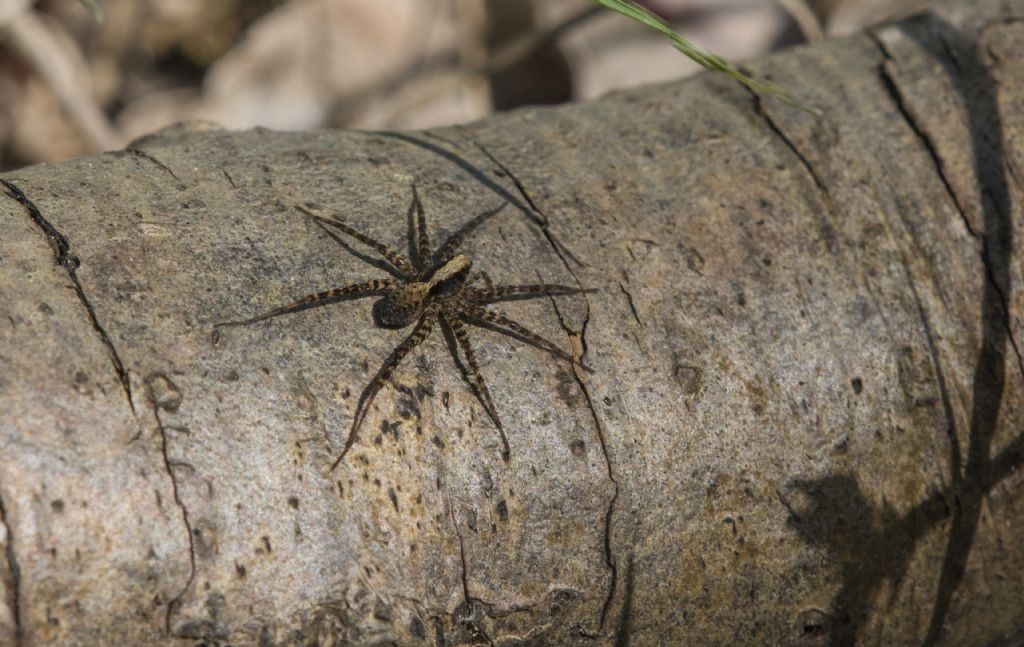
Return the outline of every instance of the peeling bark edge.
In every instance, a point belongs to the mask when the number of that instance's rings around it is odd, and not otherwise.
[[[137,418],[133,400],[129,375],[109,335],[99,321],[95,311],[76,274],[81,261],[70,252],[70,246],[66,237],[49,222],[44,217],[38,208],[17,185],[0,177],[0,184],[4,185],[7,195],[24,206],[32,220],[45,234],[55,255],[55,261],[66,270],[80,302],[85,309],[89,319],[105,347],[123,390],[133,417]]]

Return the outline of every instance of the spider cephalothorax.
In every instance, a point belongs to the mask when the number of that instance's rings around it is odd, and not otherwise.
[[[459,254],[442,264],[423,272],[415,281],[397,286],[388,291],[374,306],[374,314],[377,325],[387,328],[402,328],[413,322],[429,302],[443,302],[458,296],[464,289],[473,262],[465,255]]]
[[[485,273],[472,273],[472,262],[469,257],[456,251],[467,235],[484,221],[499,212],[506,204],[476,216],[453,234],[434,253],[430,253],[423,208],[414,184],[409,216],[411,260],[407,260],[384,245],[350,227],[338,219],[320,217],[301,207],[296,208],[312,217],[319,225],[336,229],[372,248],[386,260],[380,266],[395,277],[373,280],[316,293],[249,319],[221,323],[216,326],[242,325],[348,298],[382,295],[372,308],[375,321],[382,328],[399,329],[414,324],[413,330],[392,352],[362,392],[345,446],[332,468],[337,466],[355,442],[358,431],[376,395],[405,356],[429,336],[435,323],[439,324],[463,351],[470,386],[497,428],[503,444],[502,456],[507,461],[510,456],[509,445],[501,422],[477,364],[465,324],[489,328],[525,342],[584,369],[590,370],[578,360],[520,324],[484,306],[503,300],[569,295],[592,291],[580,288],[551,284],[493,286]],[[484,287],[473,287],[479,281],[483,281]]]

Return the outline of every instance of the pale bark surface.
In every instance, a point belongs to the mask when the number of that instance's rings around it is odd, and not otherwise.
[[[6,174],[0,217],[0,644],[407,644],[989,644],[1024,634],[1024,312],[1021,202],[1024,196],[1024,0],[954,3],[900,25],[791,52],[751,65],[825,110],[819,119],[767,102],[762,105],[734,83],[709,76],[563,108],[518,111],[464,127],[416,133],[164,131],[123,152]],[[301,295],[383,275],[345,250],[293,206],[314,205],[402,250],[412,181],[420,188],[435,243],[473,215],[507,200],[514,206],[482,227],[465,248],[498,283],[560,282],[599,288],[595,295],[506,303],[501,310],[584,358],[597,372],[584,374],[492,331],[474,330],[472,340],[511,441],[512,461],[503,463],[496,431],[467,387],[438,331],[409,358],[377,399],[354,450],[334,473],[327,469],[346,439],[359,392],[404,333],[375,328],[369,300],[340,303],[214,334],[214,322],[253,315]]]

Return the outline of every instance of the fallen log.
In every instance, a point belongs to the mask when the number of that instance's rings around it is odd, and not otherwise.
[[[167,129],[116,153],[6,173],[0,217],[0,644],[165,644],[169,641],[250,644],[991,644],[1024,634],[1024,414],[1022,204],[1024,197],[1024,1],[949,3],[908,21],[771,57],[749,65],[824,111],[818,119],[772,102],[714,76],[624,92],[587,104],[515,111],[466,126],[418,132],[228,132],[200,124]],[[384,276],[370,249],[326,229],[296,207],[341,221],[405,254],[411,185],[416,184],[434,246],[482,211],[509,204],[475,230],[461,249],[497,284],[554,283],[598,290],[494,305],[594,369],[593,373],[493,330],[470,329],[477,361],[509,440],[509,458],[453,341],[436,332],[406,358],[375,398],[346,458],[330,469],[348,440],[362,390],[408,331],[377,327],[371,300],[345,301],[227,329],[215,324],[250,317],[307,294]]]

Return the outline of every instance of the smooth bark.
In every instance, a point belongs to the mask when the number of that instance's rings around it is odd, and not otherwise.
[[[507,113],[467,126],[412,133],[223,131],[192,126],[164,130],[125,151],[5,174],[0,220],[0,644],[168,644],[169,637],[235,644],[793,644],[990,644],[1024,633],[1024,296],[1024,217],[1024,1],[984,0],[944,5],[929,14],[853,37],[795,50],[749,65],[825,111],[819,119],[754,96],[716,76],[615,94],[594,103]],[[330,214],[404,252],[411,183],[420,189],[434,246],[472,216],[507,201],[512,205],[475,232],[464,249],[496,283],[548,282],[598,288],[594,294],[508,302],[499,308],[594,367],[593,375],[488,329],[469,331],[481,369],[509,437],[512,460],[503,463],[499,436],[437,331],[407,359],[375,401],[356,444],[337,470],[328,469],[345,443],[360,391],[407,332],[376,328],[369,300],[347,301],[217,332],[218,321],[246,318],[310,293],[385,275],[338,244],[295,205]]]

